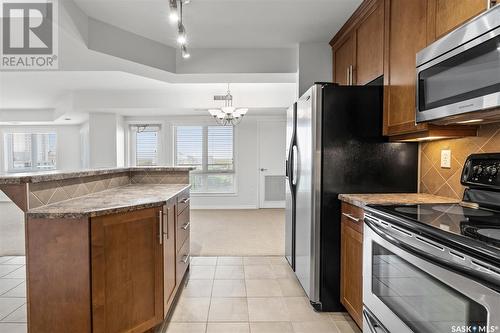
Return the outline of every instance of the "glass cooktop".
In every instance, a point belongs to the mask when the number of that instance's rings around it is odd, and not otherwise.
[[[377,206],[373,208],[392,215],[411,220],[437,228],[447,232],[452,233],[474,239],[500,249],[500,212],[498,212],[482,209],[476,209],[464,207],[458,204],[422,204],[420,205],[388,206]]]

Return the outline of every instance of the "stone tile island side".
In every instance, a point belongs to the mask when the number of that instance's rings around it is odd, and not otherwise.
[[[149,332],[161,324],[167,316],[189,266],[190,202],[189,168],[163,167],[144,167],[85,170],[72,172],[50,172],[10,175],[0,175],[0,189],[19,207],[25,212],[26,232],[28,327],[30,332],[52,333],[81,332]]]

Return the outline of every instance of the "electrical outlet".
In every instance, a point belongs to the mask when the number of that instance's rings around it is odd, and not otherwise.
[[[451,150],[441,150],[441,168],[451,168]]]

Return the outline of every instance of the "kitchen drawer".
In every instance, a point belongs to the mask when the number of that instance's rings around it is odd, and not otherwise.
[[[341,215],[342,223],[345,223],[347,227],[349,227],[363,234],[363,228],[364,210],[356,206],[343,202],[342,203],[342,208]]]
[[[176,250],[179,251],[184,244],[190,233],[190,210],[188,206],[187,208],[182,211],[178,216],[176,222]]]
[[[177,214],[180,215],[185,209],[189,207],[190,199],[190,193],[188,189],[177,196]]]
[[[177,284],[180,284],[189,265],[190,261],[190,246],[189,237],[185,240],[184,244],[177,254],[176,259],[176,278]]]

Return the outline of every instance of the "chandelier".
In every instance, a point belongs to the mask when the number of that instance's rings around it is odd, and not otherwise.
[[[248,112],[248,108],[237,108],[233,106],[233,97],[231,94],[229,84],[228,85],[227,95],[222,95],[214,96],[214,101],[223,100],[225,105],[220,108],[214,109],[209,109],[208,111],[218,124],[224,126],[233,126],[239,124],[244,116]]]

